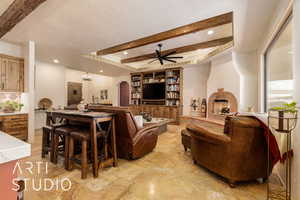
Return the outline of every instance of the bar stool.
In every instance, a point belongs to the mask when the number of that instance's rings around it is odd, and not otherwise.
[[[84,130],[82,130],[74,131],[70,133],[69,142],[69,147],[68,166],[68,170],[72,170],[73,168],[73,164],[75,163],[80,164],[81,168],[81,178],[83,179],[87,178],[87,173],[89,161],[88,156],[88,149],[91,139],[89,128]],[[81,144],[81,152],[80,159],[76,158],[74,154],[74,141],[79,141]],[[103,138],[105,136],[106,132],[107,131],[100,130],[98,131],[97,132],[97,139]]]
[[[64,159],[64,163],[65,169],[69,169],[68,165],[69,149],[69,137],[71,132],[74,131],[75,131],[80,128],[79,126],[69,125],[65,125],[58,128],[57,127],[53,133],[53,137],[52,150],[51,152],[53,156],[53,161],[51,161],[55,164],[57,164],[58,158],[58,156],[62,156]]]
[[[42,137],[42,148],[41,157],[44,158],[45,158],[46,154],[47,156],[49,152],[50,153],[52,148],[51,147],[51,140],[53,131],[53,127],[47,126],[46,126],[42,128],[43,132]]]
[[[56,128],[58,128],[61,126],[63,126],[64,121],[61,119],[57,120],[59,119],[53,120],[55,119],[51,119],[50,122],[50,126],[44,126],[42,129],[42,146],[41,157],[43,158],[50,153],[51,154],[52,148],[53,134]],[[51,155],[50,160],[53,161],[52,155]]]

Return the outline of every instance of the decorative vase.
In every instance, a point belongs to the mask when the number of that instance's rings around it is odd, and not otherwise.
[[[86,106],[82,100],[80,103],[80,104],[77,105],[77,109],[81,112],[85,111],[85,108]]]

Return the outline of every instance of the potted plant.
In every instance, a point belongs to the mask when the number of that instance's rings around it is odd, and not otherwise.
[[[8,101],[10,100],[6,101],[0,104],[0,106],[1,110],[5,113],[12,113],[17,111],[21,111],[21,110],[24,105],[15,101]]]
[[[288,103],[286,103],[281,106],[271,108],[269,111],[269,115],[270,121],[271,126],[277,131],[282,132],[289,132],[295,128],[297,120],[298,108],[300,107],[297,107],[297,103],[293,101],[294,102]]]

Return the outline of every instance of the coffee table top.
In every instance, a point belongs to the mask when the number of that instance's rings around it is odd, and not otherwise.
[[[170,123],[175,122],[175,120],[168,118],[152,118],[152,120],[148,122],[145,120],[144,119],[144,123],[143,121],[144,125],[160,124],[162,125]]]

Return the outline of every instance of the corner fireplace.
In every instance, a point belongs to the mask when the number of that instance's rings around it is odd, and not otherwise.
[[[224,89],[223,88],[219,88],[217,92],[213,93],[209,98],[208,103],[208,118],[214,119],[221,120],[225,119],[226,115],[237,112],[238,108],[237,100],[235,96],[230,92],[224,91]]]

